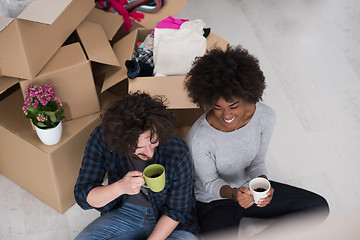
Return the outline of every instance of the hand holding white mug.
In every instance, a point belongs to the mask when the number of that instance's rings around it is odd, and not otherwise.
[[[271,187],[268,193],[267,192],[268,196],[265,198],[259,199],[257,206],[260,207],[264,207],[268,205],[271,201],[273,196],[274,191],[275,190]]]
[[[249,186],[252,195],[254,199],[255,204],[260,207],[264,207],[265,206],[271,201],[273,192],[274,192],[273,188],[272,188],[270,183],[267,179],[262,177],[258,177],[251,180]]]

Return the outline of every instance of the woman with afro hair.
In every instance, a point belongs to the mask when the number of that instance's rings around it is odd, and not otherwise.
[[[189,146],[194,168],[195,194],[197,201],[197,212],[202,233],[206,233],[239,226],[242,217],[269,218],[298,214],[307,215],[315,212],[323,221],[327,216],[329,211],[327,200],[317,194],[303,189],[270,180],[271,188],[267,196],[255,204],[249,189],[249,180],[258,177],[268,178],[265,162],[265,157],[275,123],[275,113],[273,109],[261,102],[263,93],[266,86],[264,75],[259,66],[259,61],[246,50],[240,46],[228,46],[225,50],[215,48],[210,50],[202,57],[196,59],[186,78],[185,87],[191,100],[201,107],[208,109],[194,124],[188,134],[186,141]]]

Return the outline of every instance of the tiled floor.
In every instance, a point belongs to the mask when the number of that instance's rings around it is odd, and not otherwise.
[[[328,199],[331,209],[329,221],[345,214],[360,211],[360,188],[357,183],[360,179],[360,37],[360,4],[358,0],[228,0],[224,1],[206,0],[188,0],[189,4],[175,17],[193,20],[200,18],[215,33],[234,45],[241,44],[258,58],[267,80],[267,87],[263,100],[277,111],[277,123],[268,154],[267,160],[270,173],[270,178],[299,186],[318,192]],[[0,239],[39,240],[62,240],[73,239],[79,231],[99,214],[95,211],[82,211],[76,204],[62,215],[57,212],[0,174]]]

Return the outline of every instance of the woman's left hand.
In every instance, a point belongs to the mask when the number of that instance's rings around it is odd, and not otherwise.
[[[260,207],[264,207],[268,205],[271,201],[273,196],[274,191],[275,190],[271,187],[268,193],[268,196],[265,198],[260,199],[258,202],[257,206]]]

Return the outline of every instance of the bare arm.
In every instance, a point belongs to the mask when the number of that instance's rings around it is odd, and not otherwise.
[[[239,203],[239,205],[246,209],[254,204],[253,198],[251,195],[251,194],[250,190],[243,186],[242,186],[239,188],[232,188],[228,185],[225,185],[221,187],[220,192],[220,197],[232,199],[235,201]]]
[[[106,205],[118,197],[124,194],[128,194],[131,195],[139,193],[141,187],[144,183],[144,179],[141,177],[142,173],[137,171],[131,171],[126,174],[122,179],[109,185],[103,186],[99,186],[92,189],[89,193],[86,200],[92,206],[96,208],[102,207]]]

